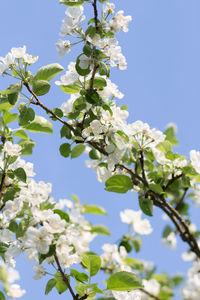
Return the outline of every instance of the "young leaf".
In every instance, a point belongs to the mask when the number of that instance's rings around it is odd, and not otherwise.
[[[113,274],[110,276],[107,282],[107,289],[118,291],[130,291],[139,288],[143,288],[141,279],[136,275],[134,273],[122,271]]]
[[[45,295],[48,295],[49,293],[53,288],[56,284],[56,280],[53,278],[51,279],[47,282],[47,284],[45,290]]]
[[[83,254],[82,257],[82,264],[88,269],[90,276],[93,276],[97,274],[101,266],[101,259],[98,255],[92,254]]]
[[[105,184],[106,186],[105,190],[109,191],[110,192],[122,193],[126,193],[127,191],[132,189],[133,188],[133,184],[129,176],[123,175],[114,175],[108,179]]]
[[[53,126],[50,121],[49,121],[43,117],[39,116],[35,116],[34,120],[30,123],[22,127],[31,132],[39,132],[52,134],[53,132]]]
[[[69,215],[65,212],[61,210],[57,209],[52,210],[55,211],[53,212],[59,215],[61,219],[65,220],[67,222],[71,221],[70,220]]]
[[[139,237],[137,237],[131,241],[134,249],[135,249],[136,252],[139,252],[142,244],[142,239]]]
[[[104,210],[105,209],[99,206],[91,205],[84,204],[82,207],[82,213],[89,213],[101,215],[106,215],[106,211]]]
[[[71,2],[67,0],[60,0],[60,4],[63,4],[70,7],[81,6],[84,2],[84,0],[79,0],[76,2]]]
[[[93,225],[91,231],[93,233],[95,233],[103,235],[108,235],[108,236],[110,235],[110,231],[109,230],[106,226],[102,225]]]
[[[22,168],[18,168],[14,170],[14,173],[15,175],[18,179],[19,180],[25,183],[26,183],[26,180],[27,178],[25,170]]]
[[[81,155],[84,151],[85,149],[85,145],[81,144],[80,144],[76,146],[72,149],[71,156],[72,159],[77,157]]]
[[[61,65],[57,63],[52,63],[54,64],[51,64],[41,67],[38,71],[33,80],[35,81],[40,80],[44,80],[49,81],[56,77],[59,73],[63,71],[64,69]]]
[[[81,281],[88,281],[89,279],[88,275],[84,273],[81,273],[74,269],[71,269],[70,272],[71,276],[75,278],[76,280]]]
[[[71,145],[69,143],[65,143],[61,145],[59,149],[60,153],[63,157],[69,157],[69,156],[71,152]]]
[[[16,136],[21,138],[25,140],[29,140],[27,133],[23,130],[19,130],[17,131],[12,135],[15,136]]]
[[[139,196],[139,204],[141,209],[145,214],[149,216],[153,216],[153,201],[151,199],[145,198],[141,196]]]
[[[35,116],[35,113],[33,109],[29,107],[29,108],[24,105],[23,107],[20,107],[20,113],[18,121],[20,126],[24,126],[28,124],[29,123],[34,120]]]
[[[55,276],[56,284],[55,286],[59,294],[61,294],[67,290],[68,288],[66,284],[63,280],[61,274],[58,272],[56,272]]]
[[[10,112],[6,111],[5,112],[3,116],[3,118],[6,124],[10,123],[16,120],[18,116],[18,114],[17,113],[11,114]]]
[[[0,300],[6,300],[5,295],[4,296],[3,292],[0,291]]]
[[[37,80],[33,82],[33,87],[32,85],[33,91],[34,93],[39,96],[42,96],[48,93],[50,89],[51,86],[50,85],[48,81],[46,80]]]
[[[72,85],[65,85],[67,86],[63,85],[60,85],[60,87],[65,93],[70,94],[78,93],[80,91],[80,87],[74,84]]]

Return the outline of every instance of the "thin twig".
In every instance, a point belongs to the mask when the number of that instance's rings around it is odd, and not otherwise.
[[[176,211],[177,209],[178,211],[181,206],[185,198],[187,192],[189,188],[187,187],[188,188],[184,188],[184,191],[182,196],[177,203],[175,207]]]
[[[147,295],[155,299],[156,300],[162,300],[160,297],[156,296],[142,288],[138,289]]]

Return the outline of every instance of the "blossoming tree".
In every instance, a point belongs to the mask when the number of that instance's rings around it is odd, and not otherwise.
[[[198,201],[200,173],[200,153],[194,150],[190,151],[190,162],[172,150],[177,143],[174,126],[169,126],[164,133],[140,121],[127,123],[128,112],[126,107],[117,105],[116,98],[120,99],[124,96],[110,79],[111,67],[117,67],[121,70],[126,70],[127,63],[115,35],[122,31],[127,32],[131,16],[125,16],[123,11],[115,12],[115,5],[106,0],[60,0],[66,9],[66,18],[62,21],[61,32],[63,39],[59,39],[56,45],[59,57],[63,57],[75,45],[79,45],[80,53],[69,65],[67,71],[55,82],[65,94],[70,94],[70,99],[59,107],[50,108],[43,103],[40,96],[48,97],[52,80],[65,70],[59,63],[49,64],[39,69],[35,74],[31,74],[31,65],[37,62],[38,57],[27,54],[26,47],[13,48],[6,56],[0,58],[0,76],[12,76],[16,82],[0,93],[1,154],[0,195],[0,254],[2,259],[0,263],[0,278],[2,283],[1,300],[8,298],[20,298],[26,292],[14,281],[20,278],[15,268],[15,258],[24,251],[29,261],[34,261],[35,280],[49,275],[45,289],[45,295],[49,294],[54,287],[59,294],[66,293],[74,300],[93,299],[105,300],[124,299],[172,299],[174,288],[182,282],[182,276],[169,276],[165,274],[157,274],[154,266],[134,258],[134,252],[140,251],[142,241],[140,236],[152,233],[151,223],[142,214],[153,216],[153,207],[158,207],[172,223],[166,226],[163,233],[163,242],[173,248],[176,244],[176,236],[179,235],[188,248],[188,252],[183,255],[183,259],[193,261],[192,267],[189,271],[182,290],[183,299],[199,299],[200,295],[200,263],[199,232],[190,219],[186,199],[189,191],[194,200]],[[87,166],[93,168],[97,174],[97,178],[105,187],[105,191],[124,194],[130,191],[137,193],[141,210],[126,209],[120,212],[121,221],[129,225],[129,230],[119,240],[117,244],[103,244],[101,256],[91,251],[90,244],[97,234],[109,235],[109,229],[103,225],[93,225],[85,219],[84,213],[106,215],[104,208],[94,205],[82,205],[76,196],[72,197],[73,201],[66,200],[54,201],[51,197],[51,184],[34,181],[33,165],[20,157],[31,155],[35,143],[29,138],[29,132],[52,133],[53,128],[52,121],[56,121],[60,127],[60,134],[64,141],[59,148],[60,154],[64,157],[76,158],[84,152],[89,156]],[[90,16],[85,25],[84,5],[92,5],[94,16]],[[47,113],[47,119],[35,114],[35,107]],[[95,275],[101,273],[102,282],[97,282]],[[14,130],[13,122],[19,127]],[[67,35],[71,40],[64,40]]]

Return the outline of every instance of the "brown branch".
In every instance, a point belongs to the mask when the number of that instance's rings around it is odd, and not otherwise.
[[[176,210],[178,210],[181,206],[183,202],[187,192],[189,188],[187,187],[188,188],[184,188],[184,191],[182,196],[177,203],[175,207]]]
[[[144,167],[144,160],[143,151],[140,151],[140,162],[141,166],[142,174],[143,181],[146,187],[148,187],[148,182],[146,178]]]
[[[92,70],[92,75],[90,81],[90,90],[93,90],[94,81],[97,70],[99,66],[95,61],[93,71]]]
[[[94,15],[95,23],[96,33],[98,30],[98,17],[97,4],[97,0],[93,0],[95,1],[92,3],[94,10]]]
[[[138,289],[141,291],[152,298],[154,298],[156,300],[163,300],[161,298],[156,296],[142,288]]]
[[[79,298],[79,295],[75,295],[75,293],[74,293],[69,281],[66,276],[61,267],[60,263],[56,254],[54,256],[58,269],[58,270],[60,273],[62,277],[63,282],[65,283],[69,290],[72,296],[73,300],[82,300],[87,299],[88,295],[84,295],[83,297]]]
[[[163,187],[164,192],[166,190],[167,190],[168,187],[178,179],[182,177],[184,175],[182,174],[175,176],[173,175],[175,174],[172,174],[172,178],[170,179],[166,185],[166,186]]]

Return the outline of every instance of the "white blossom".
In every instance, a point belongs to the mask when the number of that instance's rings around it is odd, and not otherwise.
[[[141,215],[142,215],[142,211],[136,211],[128,209],[124,210],[126,211],[120,212],[120,215],[122,222],[132,225],[135,232],[139,234],[146,235],[150,234],[153,230],[150,224],[149,220],[145,219],[142,220]]]
[[[2,151],[8,155],[13,156],[20,156],[21,150],[22,149],[20,145],[15,144],[11,144],[13,143],[9,141],[6,141],[3,147]]]
[[[59,58],[61,58],[68,52],[70,52],[71,48],[71,44],[69,40],[65,40],[59,39],[58,40],[56,44],[56,48],[58,53]]]

